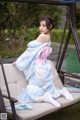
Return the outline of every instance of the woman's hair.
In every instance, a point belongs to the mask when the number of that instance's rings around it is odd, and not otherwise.
[[[53,19],[51,17],[47,16],[42,16],[39,21],[39,26],[41,21],[45,21],[46,23],[46,27],[50,30],[52,30],[54,26],[53,25]]]

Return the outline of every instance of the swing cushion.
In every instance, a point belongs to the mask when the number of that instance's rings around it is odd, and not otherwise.
[[[53,106],[52,104],[43,102],[41,103],[28,103],[28,105],[31,105],[33,109],[31,110],[16,110],[16,112],[19,118],[19,120],[34,120],[46,115],[53,112],[60,110],[60,109],[71,105],[75,103],[80,101],[80,93],[71,93],[74,99],[73,101],[69,101],[67,100],[63,97],[62,96],[56,99],[56,100],[60,102],[62,106],[57,108],[58,107]],[[4,64],[4,67],[7,80],[11,96],[12,98],[13,96],[16,100],[18,96],[22,89],[23,88],[25,88],[27,84],[27,80],[25,78],[23,73],[18,70],[15,66],[16,65],[14,65],[10,63],[11,64]],[[50,61],[49,61],[52,66],[53,69],[54,79],[55,86],[59,89],[60,89],[64,86],[63,85],[54,66],[52,62]],[[2,93],[7,95],[7,90],[6,90],[3,76],[1,68],[1,65],[0,67],[0,85],[2,92]],[[9,101],[6,99],[4,99],[6,107],[7,106],[9,106]],[[8,113],[10,118],[12,117],[11,111],[9,110],[7,110]],[[20,102],[16,102],[17,105]]]

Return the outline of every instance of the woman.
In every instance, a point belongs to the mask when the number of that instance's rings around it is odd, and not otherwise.
[[[39,22],[39,26],[40,34],[37,38],[29,43],[28,44],[27,50],[19,57],[15,63],[16,66],[21,72],[22,70],[25,76],[27,81],[28,81],[28,85],[26,87],[20,94],[18,98],[19,101],[22,102],[41,102],[43,101],[48,102],[56,106],[56,107],[60,107],[61,105],[60,103],[55,100],[55,98],[59,97],[61,95],[65,96],[68,100],[72,100],[73,99],[69,92],[68,92],[66,88],[64,88],[61,90],[57,90],[52,80],[53,80],[54,76],[52,72],[52,68],[51,65],[47,59],[47,58],[50,54],[52,52],[52,48],[50,47],[51,43],[50,39],[51,35],[52,34],[50,34],[53,27],[53,19],[48,16],[42,16]]]

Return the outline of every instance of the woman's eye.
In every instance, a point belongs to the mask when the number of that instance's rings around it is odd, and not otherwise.
[[[45,27],[45,25],[42,26]]]

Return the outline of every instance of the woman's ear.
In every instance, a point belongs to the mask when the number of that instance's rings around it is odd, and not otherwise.
[[[50,26],[50,31],[52,28],[52,23]]]

